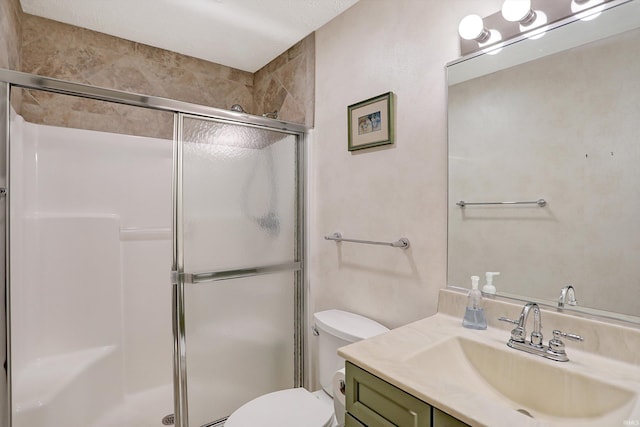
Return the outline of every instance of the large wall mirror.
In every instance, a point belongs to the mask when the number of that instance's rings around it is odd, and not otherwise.
[[[578,305],[568,309],[589,312],[640,323],[640,0],[617,3],[596,19],[572,22],[554,29],[538,40],[525,39],[509,45],[495,55],[483,54],[447,65],[448,83],[449,186],[448,285],[469,288],[471,275],[479,275],[483,285],[485,272],[501,272],[493,281],[499,295],[556,305],[563,286],[575,287]],[[547,203],[493,204],[499,202],[535,202],[543,198]]]

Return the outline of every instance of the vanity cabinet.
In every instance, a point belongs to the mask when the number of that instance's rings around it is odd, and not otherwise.
[[[345,427],[462,427],[467,425],[456,419],[407,393],[351,363],[346,362],[346,406]]]
[[[433,426],[436,427],[469,427],[468,425],[450,415],[443,412],[436,408],[433,408],[432,416]]]

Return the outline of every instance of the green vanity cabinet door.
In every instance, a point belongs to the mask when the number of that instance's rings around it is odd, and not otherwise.
[[[433,408],[433,427],[469,427],[468,425],[457,419],[441,411],[436,408]]]
[[[351,424],[359,427],[362,425],[370,427],[431,427],[431,406],[377,377],[348,362],[346,362],[346,411],[361,423],[359,424]]]
[[[367,427],[362,424],[358,421],[352,416],[346,412],[345,417],[345,427]]]

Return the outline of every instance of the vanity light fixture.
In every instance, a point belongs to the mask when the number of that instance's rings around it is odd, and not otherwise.
[[[458,28],[458,33],[462,39],[477,42],[479,48],[486,48],[485,53],[492,54],[498,53],[502,49],[502,44],[496,46],[492,46],[496,43],[502,41],[502,35],[498,30],[492,29],[490,30],[485,27],[483,20],[479,15],[473,14],[464,17],[461,21]]]
[[[603,1],[601,0],[571,0],[571,10],[580,20],[585,21],[589,21],[594,19],[598,17],[602,12],[604,8]],[[593,7],[599,5],[597,4],[602,4],[598,7]]]
[[[536,11],[531,8],[531,0],[507,0],[503,3],[502,10],[502,15],[507,21],[514,22],[518,22],[523,25],[527,26],[533,23],[537,17]]]
[[[491,34],[489,30],[484,25],[483,19],[479,15],[471,14],[464,17],[459,24],[458,30],[460,37],[466,40],[474,40],[480,43],[484,43],[490,40]]]
[[[482,42],[478,43],[481,48],[484,48],[483,52],[490,55],[494,55],[498,53],[503,49],[504,43],[502,43],[502,35],[498,30],[492,29],[489,30],[490,36],[486,42],[482,43]]]
[[[629,0],[503,0],[502,10],[484,17],[477,15],[469,15],[463,18],[458,29],[460,37],[460,49],[462,56],[479,52],[493,54],[500,52],[503,47],[513,41],[526,38],[534,40],[543,37],[549,30],[563,25],[576,19],[587,21],[595,18],[608,8],[614,7]]]
[[[537,31],[533,32],[529,35],[527,37],[534,40],[543,37],[546,32],[546,27],[542,28],[548,21],[547,16],[543,11],[532,9],[531,0],[505,0],[502,7],[502,15],[504,19],[510,22],[518,23],[520,32],[526,33],[534,29],[538,29]]]

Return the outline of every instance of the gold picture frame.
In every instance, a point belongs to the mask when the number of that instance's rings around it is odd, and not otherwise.
[[[394,143],[394,96],[392,92],[386,93],[348,106],[348,151],[354,151]]]

